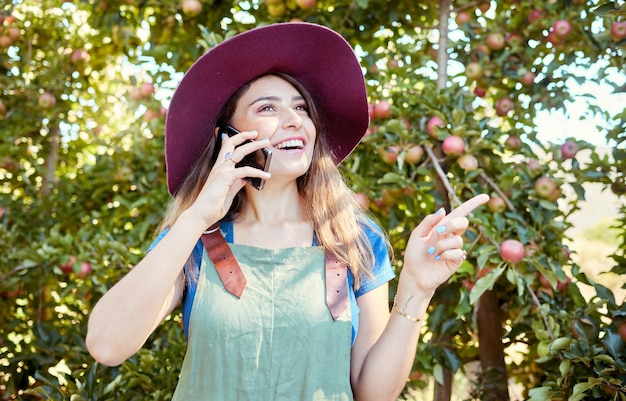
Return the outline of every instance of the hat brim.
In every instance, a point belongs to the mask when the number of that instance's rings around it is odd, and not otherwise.
[[[307,23],[280,23],[253,29],[235,36],[221,43],[200,57],[186,73],[173,94],[167,114],[165,133],[165,143],[168,189],[171,194],[175,194],[192,165],[213,138],[211,128],[215,126],[218,114],[228,100],[240,87],[254,79],[273,72],[281,72],[292,76],[310,92],[323,120],[327,142],[332,150],[334,160],[338,164],[346,158],[361,140],[369,125],[366,89],[363,74],[358,60],[351,46],[337,33],[323,26]]]

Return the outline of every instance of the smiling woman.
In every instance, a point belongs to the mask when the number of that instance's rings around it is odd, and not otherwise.
[[[423,317],[436,288],[447,280],[459,267],[464,258],[462,235],[469,225],[467,214],[488,200],[488,195],[478,195],[447,215],[442,208],[415,228],[407,245],[393,312],[389,313],[388,281],[394,277],[387,239],[380,228],[362,210],[336,167],[360,142],[368,126],[368,107],[363,76],[355,53],[341,36],[326,28],[308,23],[287,23],[258,28],[229,39],[202,56],[185,75],[172,98],[166,125],[167,182],[173,199],[160,227],[161,231],[145,258],[99,300],[90,317],[86,345],[99,362],[116,366],[135,353],[161,321],[182,301],[184,328],[189,344],[173,399],[252,400],[395,400],[404,386],[413,362]],[[268,171],[239,163],[247,156],[264,149],[271,151]],[[265,180],[265,186],[252,187],[250,179]],[[232,135],[217,135],[226,127],[233,127]],[[266,48],[274,49],[270,58]]]

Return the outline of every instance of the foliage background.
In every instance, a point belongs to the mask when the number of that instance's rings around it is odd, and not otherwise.
[[[600,155],[589,142],[575,141],[586,162],[563,156],[559,143],[543,143],[537,135],[535,119],[539,111],[560,111],[572,99],[568,82],[585,80],[573,68],[597,68],[596,81],[624,93],[624,41],[609,34],[613,23],[625,20],[622,3],[575,0],[527,1],[522,0],[430,2],[371,0],[266,1],[186,0],[87,0],[81,1],[15,0],[2,3],[0,31],[0,399],[168,400],[172,395],[185,347],[178,312],[161,325],[139,353],[117,368],[96,365],[85,350],[84,337],[90,308],[102,294],[140,260],[169,199],[164,181],[163,126],[168,100],[178,80],[195,59],[224,38],[261,24],[300,19],[329,26],[345,36],[361,57],[373,108],[370,133],[342,167],[351,186],[389,233],[396,253],[395,268],[402,269],[402,251],[409,232],[423,216],[442,206],[450,208],[475,193],[486,192],[508,201],[505,210],[480,209],[472,218],[468,261],[449,284],[441,288],[432,304],[405,396],[434,382],[433,399],[451,398],[452,376],[478,360],[482,371],[471,383],[470,399],[508,399],[505,383],[521,385],[524,399],[626,399],[626,347],[617,330],[626,318],[626,305],[607,288],[595,282],[568,256],[577,249],[565,249],[573,215],[585,199],[585,183],[596,183],[619,196],[621,208],[614,230],[616,237],[611,270],[623,285],[626,272],[625,140],[626,112],[609,114],[590,96],[586,118],[600,117],[606,123],[600,130],[613,150],[611,155]],[[478,169],[462,168],[457,157],[442,153],[443,139],[457,134],[478,163]],[[504,262],[498,248],[506,238],[523,242],[527,256],[519,263]],[[534,185],[541,175],[551,178],[573,195],[543,198]],[[556,20],[569,20],[571,32],[564,41],[549,35]],[[506,36],[503,49],[485,51],[486,36],[495,32]],[[473,61],[481,66],[480,78],[468,79],[464,67]],[[514,108],[506,114],[495,110],[500,98],[511,99]],[[408,149],[418,144],[424,153],[418,161],[410,161]],[[429,134],[428,122],[433,115],[442,119],[443,126]],[[583,298],[578,283],[592,285],[593,295]],[[536,76],[531,84],[522,84],[521,79],[529,70]],[[382,115],[373,106],[390,104],[390,113]],[[490,322],[480,312],[496,305]],[[192,16],[187,7],[200,4],[202,11]],[[469,12],[470,21],[458,23],[461,13]],[[495,332],[496,343],[483,337]],[[476,87],[486,92],[477,97]]]

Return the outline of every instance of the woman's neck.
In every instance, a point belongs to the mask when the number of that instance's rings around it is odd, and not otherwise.
[[[235,243],[271,248],[278,248],[311,246],[313,237],[313,224],[307,217],[302,199],[295,185],[293,187],[276,190],[271,187],[258,191],[252,188],[246,188],[246,202],[245,207],[234,220],[234,239]]]

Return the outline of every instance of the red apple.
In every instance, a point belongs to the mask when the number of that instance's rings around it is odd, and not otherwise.
[[[528,20],[531,24],[543,18],[545,14],[542,10],[534,9],[532,10],[531,10],[528,16]]]
[[[0,35],[0,48],[5,48],[5,49],[11,46],[12,44],[10,37],[4,35]]]
[[[366,193],[360,192],[354,194],[356,200],[360,207],[364,210],[370,209],[369,208],[370,201]]]
[[[4,116],[7,110],[6,107],[2,101],[1,99],[0,102],[0,117]]]
[[[496,50],[494,51],[500,50],[504,47],[505,43],[505,41],[504,37],[501,33],[497,32],[493,32],[493,33],[488,34],[486,39],[486,43],[490,50]]]
[[[427,124],[427,131],[430,137],[434,139],[438,139],[437,129],[439,129],[436,127],[445,127],[445,123],[440,117],[436,116],[432,116],[429,120]]]
[[[379,152],[383,160],[384,161],[389,164],[395,164],[397,161],[398,154],[400,151],[400,147],[396,145],[392,145],[392,146],[383,147],[379,148]]]
[[[503,117],[501,116],[506,116],[513,108],[514,107],[513,102],[508,98],[504,97],[497,100],[495,107],[497,115]]]
[[[295,0],[296,4],[302,9],[307,10],[311,9],[316,6],[317,0]]]
[[[472,290],[475,285],[475,283],[467,279],[466,279],[462,281],[462,286],[466,288],[470,291]]]
[[[571,282],[571,278],[568,276],[566,276],[565,280],[558,280],[557,283],[557,290],[561,292],[565,292],[569,286],[569,285]]]
[[[451,135],[444,139],[442,146],[443,153],[449,156],[458,156],[462,155],[465,149],[465,144],[463,138],[455,135]]]
[[[375,117],[380,119],[384,119],[388,118],[391,114],[391,105],[389,101],[385,100],[380,100],[375,104],[374,109],[374,115]]]
[[[146,122],[150,122],[160,117],[161,116],[159,112],[152,109],[147,109],[145,113],[144,114],[143,118]]]
[[[523,85],[528,86],[530,86],[534,84],[534,79],[535,81],[536,76],[533,72],[529,71],[527,71],[520,77],[520,81]]]
[[[455,22],[456,22],[458,26],[460,26],[469,22],[470,22],[471,18],[470,14],[466,11],[462,11],[458,12],[455,18]]]
[[[550,282],[545,275],[539,272],[537,274],[539,281],[540,285],[545,288],[552,288],[552,286]]]
[[[73,271],[73,264],[76,263],[77,259],[75,255],[69,255],[65,260],[63,263],[59,264],[59,267],[63,273],[68,274],[72,273]]]
[[[45,92],[39,96],[38,100],[38,104],[40,108],[47,109],[54,107],[56,103],[56,99],[54,95],[49,92]]]
[[[477,96],[482,98],[483,97],[486,95],[486,90],[483,88],[478,86],[474,88],[473,93]]]
[[[555,181],[551,178],[546,176],[541,176],[535,181],[534,186],[538,196],[545,199],[551,199],[557,189],[557,185]]]
[[[141,84],[140,88],[140,92],[142,97],[147,98],[151,97],[154,93],[155,89],[153,84],[149,82],[145,82]]]
[[[403,195],[403,190],[400,188],[390,188],[386,187],[381,191],[382,204],[386,207],[391,207],[398,204],[399,200]]]
[[[87,64],[90,60],[90,55],[86,50],[82,49],[77,49],[72,53],[71,58],[71,62],[74,64]]]
[[[579,150],[579,148],[576,142],[569,140],[562,144],[560,148],[561,152],[561,155],[563,159],[573,159],[576,155]]]
[[[484,266],[484,267],[477,271],[476,277],[479,279],[484,277],[488,275],[493,269],[493,267],[491,266]]]
[[[129,93],[130,97],[134,100],[139,100],[142,98],[141,89],[140,87],[134,86],[130,88]]]
[[[478,161],[476,157],[471,154],[467,153],[461,156],[460,156],[457,162],[462,169],[466,171],[473,171],[478,169]]]
[[[534,159],[530,159],[526,164],[531,174],[535,174],[540,172],[543,170],[543,166],[538,160]]]
[[[405,163],[406,162],[410,164],[417,164],[421,159],[423,157],[424,151],[422,147],[418,145],[411,145],[411,147],[410,145],[406,151],[405,159]]]
[[[615,21],[612,25],[610,30],[610,34],[614,41],[618,42],[626,38],[626,21]]]
[[[569,21],[565,20],[557,20],[553,25],[552,29],[553,29],[554,34],[559,38],[563,39],[567,37],[571,32],[571,25]]]
[[[495,213],[503,213],[506,209],[506,205],[505,200],[498,196],[491,196],[487,204],[488,209],[492,212]]]
[[[507,33],[505,37],[506,43],[508,43],[510,47],[515,47],[522,46],[524,43],[524,38],[521,34],[514,32],[510,33]]]
[[[524,247],[522,243],[516,240],[512,239],[506,239],[500,246],[499,252],[502,259],[507,262],[512,263],[518,263],[523,260],[525,255],[525,251]]]
[[[481,10],[482,13],[486,13],[489,10],[490,6],[490,1],[484,1],[478,5],[478,9]]]
[[[13,43],[19,40],[21,36],[19,28],[15,27],[10,27],[8,30],[8,35],[12,42]]]
[[[478,62],[471,62],[466,65],[465,70],[465,74],[469,79],[473,81],[482,78],[483,74],[482,67]]]
[[[182,3],[182,9],[184,14],[191,17],[198,15],[202,10],[202,5],[199,0],[183,0]]]
[[[92,273],[93,270],[91,264],[90,264],[86,262],[82,262],[80,266],[79,270],[77,274],[77,277],[81,278],[85,278]]]
[[[562,195],[562,190],[559,188],[558,188],[554,191],[553,191],[547,199],[549,201],[554,202],[558,200]]]
[[[489,55],[491,54],[491,50],[490,49],[486,44],[482,43],[481,43],[476,46],[476,51],[485,55]]]

